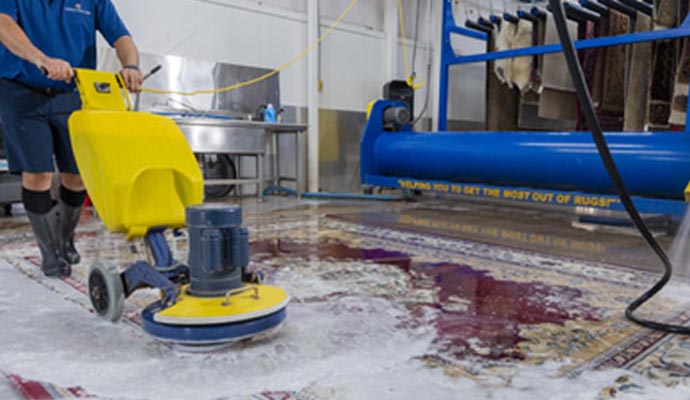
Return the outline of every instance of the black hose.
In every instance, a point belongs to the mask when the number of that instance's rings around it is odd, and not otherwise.
[[[423,107],[419,114],[415,118],[414,120],[410,122],[410,125],[414,127],[424,116],[427,112],[431,95],[431,86],[430,81],[426,83],[425,99]],[[432,65],[431,60],[431,52],[428,48],[429,53],[428,55],[426,75],[427,79],[431,76]],[[418,37],[418,30],[416,27],[415,32],[415,45],[413,55],[412,64],[414,69],[416,57]],[[420,12],[419,5],[422,0],[418,0],[417,5],[417,11],[416,22],[417,28],[419,25],[419,20]],[[427,11],[430,16],[432,9],[431,11],[432,0],[429,0]]]
[[[414,43],[413,47],[412,60],[411,59],[412,64],[411,69],[412,67],[412,72],[413,76],[416,76],[416,72],[415,69],[418,43],[419,24],[420,20],[420,8],[421,0],[417,0],[416,8],[415,23]]]
[[[645,327],[671,333],[690,334],[690,327],[667,324],[640,318],[633,314],[636,310],[661,290],[670,280],[673,269],[671,261],[664,250],[649,231],[634,204],[623,182],[612,156],[606,141],[598,118],[594,109],[593,104],[573,42],[568,32],[564,8],[560,0],[549,0],[553,13],[559,37],[567,63],[586,122],[591,130],[592,136],[608,174],[625,208],[633,222],[645,240],[662,261],[664,268],[663,276],[654,286],[628,305],[625,314],[626,318],[635,323]]]

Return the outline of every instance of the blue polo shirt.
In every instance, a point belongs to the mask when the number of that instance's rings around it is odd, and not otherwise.
[[[115,41],[129,33],[110,0],[0,0],[0,13],[8,15],[16,21],[34,45],[48,56],[65,60],[73,67],[96,69],[96,31],[100,32],[112,47]],[[74,85],[47,79],[36,66],[15,56],[0,44],[0,78],[11,79],[38,87],[72,90]]]

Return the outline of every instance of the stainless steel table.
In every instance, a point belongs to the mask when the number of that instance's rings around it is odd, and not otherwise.
[[[275,154],[275,159],[272,166],[272,181],[274,185],[279,185],[284,181],[295,181],[298,192],[303,185],[300,170],[300,148],[296,144],[294,157],[295,163],[295,177],[286,177],[281,175],[279,162],[280,158],[278,142],[278,136],[286,134],[294,134],[296,138],[307,130],[307,126],[303,124],[281,123],[273,123],[215,118],[201,118],[175,117],[174,119],[186,137],[194,153],[211,154],[226,154],[241,157],[248,156],[256,159],[256,178],[242,178],[240,165],[241,159],[236,163],[238,179],[208,180],[205,185],[240,185],[253,184],[258,186],[258,196],[263,196],[264,186],[267,181],[264,169],[266,154]],[[300,142],[296,139],[295,143]]]

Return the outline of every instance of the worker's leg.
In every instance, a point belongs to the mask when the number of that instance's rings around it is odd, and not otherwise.
[[[22,172],[22,198],[26,211],[32,213],[41,215],[49,212],[54,205],[54,202],[51,196],[50,191],[53,173],[52,172],[36,173]]]
[[[23,173],[23,183],[22,198],[34,235],[42,256],[42,269],[45,275],[51,277],[66,275],[70,273],[69,265],[60,255],[58,208],[52,198],[49,190],[52,179],[52,173],[42,173],[38,174],[28,173]]]
[[[74,265],[80,263],[80,256],[74,244],[74,234],[80,218],[86,194],[83,184],[78,174],[60,173],[59,207],[60,207],[60,235],[62,242],[62,253],[64,257],[70,264]]]
[[[48,276],[55,277],[71,273],[69,265],[60,256],[60,244],[57,232],[58,226],[57,208],[50,195],[50,189],[54,167],[52,133],[46,117],[50,97],[45,94],[28,88],[16,83],[3,80],[0,84],[0,116],[3,122],[3,131],[8,158],[10,172],[21,173],[23,187],[22,198],[34,235],[42,256],[42,270]]]
[[[51,187],[52,183],[53,172],[37,173],[22,172],[22,184],[23,188],[33,191],[44,192],[49,191]]]
[[[80,263],[80,256],[74,244],[74,234],[80,218],[86,194],[83,183],[80,177],[72,149],[68,129],[68,119],[72,112],[79,108],[81,104],[77,93],[68,93],[56,97],[52,103],[53,114],[51,116],[51,126],[53,130],[54,149],[56,162],[60,173],[59,205],[61,250],[63,256],[70,264],[74,265]]]
[[[61,186],[72,191],[77,192],[81,192],[85,190],[83,182],[80,176],[77,174],[61,172],[59,176],[60,178],[60,182]]]

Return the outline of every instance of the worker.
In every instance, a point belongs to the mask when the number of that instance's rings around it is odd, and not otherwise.
[[[80,262],[80,256],[74,245],[74,235],[86,194],[71,147],[68,129],[68,119],[71,113],[81,107],[80,98],[73,81],[75,68],[96,69],[96,30],[115,49],[122,66],[121,72],[128,89],[137,93],[143,80],[139,65],[138,51],[127,29],[110,0],[0,0],[0,115],[10,172],[22,175],[22,200],[42,257],[41,267],[45,275],[51,277],[70,276],[72,266]],[[56,202],[50,197],[55,165],[59,173],[59,197]]]

